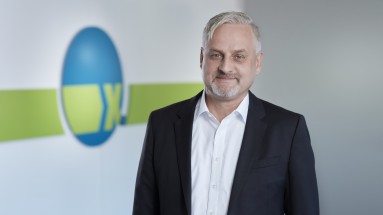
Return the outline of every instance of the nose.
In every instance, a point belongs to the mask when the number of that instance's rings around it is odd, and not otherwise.
[[[228,73],[232,73],[233,71],[233,63],[229,60],[231,59],[222,59],[222,61],[221,61],[219,66],[219,70],[226,74]]]

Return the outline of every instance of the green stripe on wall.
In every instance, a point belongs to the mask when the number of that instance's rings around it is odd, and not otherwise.
[[[57,89],[45,89],[43,90],[0,90],[0,142],[39,137],[58,135],[64,134],[62,123],[60,120],[58,109],[57,94]],[[199,83],[175,83],[173,84],[132,84],[130,87],[129,104],[126,124],[131,124],[146,123],[146,122],[151,111],[168,105],[175,102],[190,98],[203,89],[203,84]]]
[[[133,84],[130,86],[129,107],[128,106],[127,124],[133,124],[144,123],[146,122],[151,111],[166,106],[175,102],[190,98],[194,96],[204,88],[202,83],[179,83],[175,84]]]
[[[69,123],[72,130],[76,135],[80,134],[84,134],[96,132],[100,129],[100,125],[102,118],[103,105],[102,102],[101,92],[97,84],[92,85],[81,85],[67,86],[63,87],[63,102],[65,109],[66,118]]]
[[[50,89],[45,90],[8,90],[0,91],[0,141],[5,141],[29,138],[63,134],[63,130],[61,124],[58,112],[56,90]]]

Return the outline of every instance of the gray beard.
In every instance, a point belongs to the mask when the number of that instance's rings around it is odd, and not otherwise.
[[[218,87],[215,83],[212,83],[211,86],[212,91],[216,96],[224,98],[230,98],[235,97],[239,92],[240,88],[241,87],[237,86],[228,90],[223,90]]]

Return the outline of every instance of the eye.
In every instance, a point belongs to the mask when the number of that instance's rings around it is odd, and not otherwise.
[[[238,54],[234,56],[234,60],[238,61],[239,62],[243,62],[246,58],[246,56],[241,54]]]
[[[209,55],[210,59],[215,60],[221,60],[223,58],[222,54],[214,52],[215,53],[212,53]]]

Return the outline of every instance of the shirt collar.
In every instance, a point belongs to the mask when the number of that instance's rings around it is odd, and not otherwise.
[[[240,114],[240,115],[245,123],[246,123],[247,116],[248,112],[249,102],[249,93],[247,93],[247,94],[235,111]]]
[[[244,99],[243,99],[239,105],[233,112],[235,112],[241,116],[245,124],[246,122],[248,112],[249,102],[249,93],[247,93],[247,94]],[[205,90],[204,90],[201,97],[198,102],[196,108],[197,106],[197,110],[194,119],[195,120],[202,114],[206,112],[206,113],[210,113],[206,104],[205,95]]]

